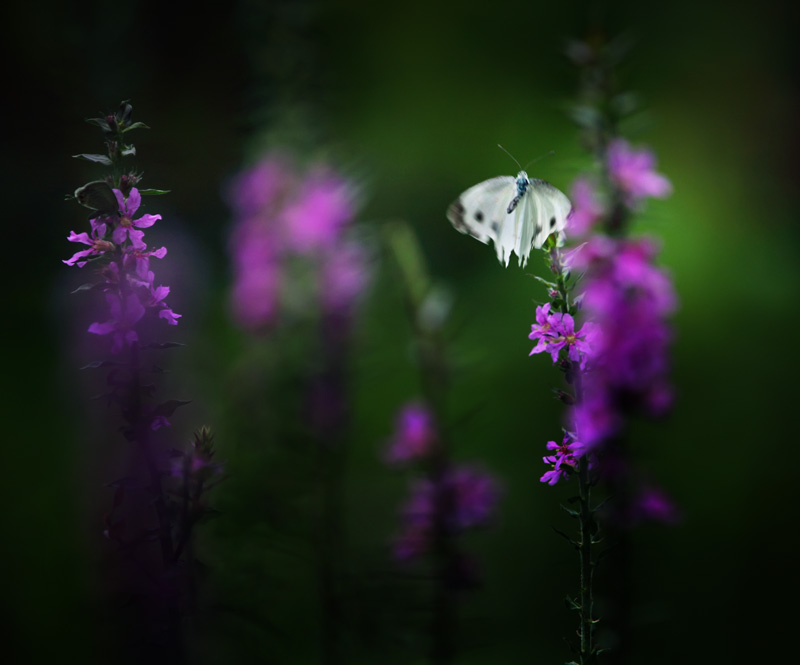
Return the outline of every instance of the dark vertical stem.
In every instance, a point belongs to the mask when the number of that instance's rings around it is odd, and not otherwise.
[[[323,319],[322,340],[324,363],[321,379],[323,398],[330,401],[326,408],[330,409],[329,415],[321,420],[316,443],[319,462],[321,508],[319,530],[318,576],[321,610],[321,662],[325,665],[339,665],[345,661],[342,642],[343,603],[340,589],[345,538],[344,501],[347,432],[349,425],[346,378],[346,364],[349,333],[349,311],[329,312]]]
[[[632,622],[632,570],[634,554],[630,528],[631,511],[632,507],[628,470],[623,465],[630,457],[625,436],[618,436],[607,444],[613,458],[612,464],[618,465],[622,469],[607,476],[606,483],[609,494],[614,497],[613,513],[605,526],[614,549],[614,556],[608,565],[608,584],[613,593],[607,593],[608,617],[609,627],[614,637],[615,648],[609,655],[608,662],[613,665],[625,665],[630,662],[633,631]]]
[[[580,665],[585,665],[596,662],[596,650],[594,642],[593,593],[593,574],[594,564],[592,550],[594,535],[594,520],[591,502],[591,482],[589,478],[588,459],[585,457],[580,460],[578,468],[580,537],[579,542],[580,572],[580,588],[579,603],[580,625],[579,633],[580,637]]]
[[[455,499],[446,482],[446,478],[450,465],[450,448],[448,438],[442,425],[446,420],[447,369],[441,342],[438,331],[425,331],[416,325],[417,351],[421,369],[423,389],[426,401],[433,414],[437,432],[437,442],[432,452],[429,464],[429,477],[435,489],[434,516],[432,546],[436,584],[433,603],[433,614],[430,627],[430,661],[440,665],[454,663],[456,654],[455,633],[457,618],[456,578],[457,574],[457,553],[448,518],[453,512],[453,503]],[[418,320],[418,314],[414,312],[414,320]]]
[[[171,574],[175,564],[171,522],[169,518],[159,465],[158,457],[152,445],[148,420],[142,402],[142,388],[140,376],[139,351],[138,344],[134,342],[131,346],[130,357],[131,369],[130,394],[130,409],[127,416],[133,430],[133,439],[139,446],[144,458],[149,477],[152,496],[158,524],[158,540],[160,547],[162,570],[159,579],[161,587],[156,591],[164,604],[163,610],[165,615],[166,627],[164,631],[163,652],[164,661],[176,664],[185,663],[185,654],[180,625],[181,618],[178,603],[176,583]]]

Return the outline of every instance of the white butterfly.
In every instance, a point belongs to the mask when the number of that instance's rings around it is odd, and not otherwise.
[[[516,253],[520,265],[524,267],[532,248],[541,248],[550,234],[563,232],[567,224],[567,219],[571,211],[571,204],[566,195],[548,182],[537,179],[530,179],[525,171],[520,171],[517,176],[499,176],[482,182],[465,191],[448,209],[447,217],[456,229],[462,233],[469,234],[485,244],[492,239],[499,261],[508,266],[512,252]]]

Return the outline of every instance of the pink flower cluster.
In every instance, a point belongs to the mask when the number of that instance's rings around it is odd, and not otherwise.
[[[349,308],[363,290],[368,280],[366,253],[362,245],[349,238],[347,231],[356,211],[355,188],[351,183],[325,168],[318,168],[304,174],[299,173],[290,160],[284,156],[272,153],[235,177],[229,189],[229,198],[235,217],[230,243],[233,266],[232,310],[235,318],[242,327],[252,331],[262,330],[274,323],[281,310],[290,307],[304,307],[312,300],[321,305],[325,311],[341,311]],[[304,263],[313,273],[312,280],[299,279],[291,269],[298,262]]]
[[[424,406],[418,403],[410,403],[401,409],[397,417],[395,432],[391,440],[385,458],[388,463],[397,463],[423,459],[429,454],[436,440],[436,432],[431,414]]]
[[[529,355],[545,352],[550,353],[553,363],[558,362],[559,353],[562,349],[566,349],[569,360],[578,363],[581,369],[585,369],[592,350],[592,345],[595,334],[594,323],[588,322],[576,333],[574,318],[569,314],[557,312],[551,312],[551,302],[538,307],[536,311],[536,323],[532,325],[532,332],[528,335],[529,339],[538,341],[536,345],[532,350]]]
[[[574,407],[572,426],[586,444],[594,444],[615,433],[622,421],[623,416],[632,409],[640,409],[652,416],[662,415],[671,405],[672,393],[668,379],[671,332],[667,317],[676,309],[676,297],[669,276],[653,262],[658,254],[655,245],[647,239],[629,240],[595,236],[572,257],[572,267],[584,271],[583,314],[595,323],[593,368],[583,376],[583,401]]]
[[[665,198],[671,194],[672,186],[668,179],[655,171],[656,161],[653,152],[645,148],[635,149],[624,139],[618,138],[610,142],[607,149],[606,166],[611,184],[620,194],[625,204],[632,209],[638,209],[648,197]],[[595,180],[588,176],[581,176],[574,182],[571,192],[573,207],[569,220],[567,231],[572,238],[585,237],[607,213],[607,203]]]
[[[498,485],[488,473],[466,466],[457,466],[447,471],[439,483],[435,483],[428,479],[415,481],[411,489],[411,495],[401,510],[403,528],[394,541],[394,556],[397,561],[409,561],[425,553],[432,542],[437,510],[442,506],[446,507],[444,523],[448,533],[453,534],[488,524],[494,515],[499,497]]]
[[[401,510],[402,526],[399,534],[395,537],[393,551],[396,560],[405,562],[424,554],[431,547],[439,510],[448,537],[488,523],[494,514],[499,496],[497,484],[489,474],[468,466],[452,466],[446,463],[444,473],[436,480],[431,475],[412,484],[410,497]],[[387,463],[426,462],[434,455],[438,437],[435,420],[432,413],[424,404],[413,402],[404,406],[397,415],[395,430],[384,458]]]
[[[89,246],[63,262],[68,265],[82,267],[96,261],[100,267],[99,273],[103,278],[103,287],[110,316],[106,321],[92,323],[88,330],[92,334],[112,336],[112,353],[117,354],[139,339],[135,326],[150,309],[171,325],[177,325],[179,316],[164,302],[170,291],[168,286],[155,286],[155,274],[150,268],[150,258],[163,258],[167,252],[165,246],[155,250],[149,250],[144,240],[144,229],[151,227],[162,216],[146,214],[134,219],[141,204],[141,196],[137,188],[132,188],[126,199],[120,190],[113,189],[119,205],[119,212],[115,215],[102,215],[90,220],[90,233],[70,233],[67,240]]]
[[[569,475],[576,469],[578,460],[587,452],[587,447],[582,443],[574,440],[572,434],[566,432],[560,445],[553,441],[548,442],[546,448],[555,453],[543,457],[543,461],[552,467],[539,480],[552,486],[562,479],[568,479]]]

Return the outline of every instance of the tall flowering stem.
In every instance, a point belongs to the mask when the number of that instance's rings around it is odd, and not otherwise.
[[[303,426],[298,433],[296,423],[277,418],[279,431],[271,432],[273,443],[298,438],[293,444],[307,444],[314,463],[313,481],[317,499],[314,517],[317,589],[319,593],[320,661],[328,665],[346,662],[343,636],[345,611],[342,584],[346,566],[345,479],[350,420],[349,360],[358,307],[370,278],[368,247],[355,231],[359,187],[324,163],[302,169],[288,153],[275,151],[262,155],[257,162],[234,176],[227,193],[235,216],[230,241],[234,280],[231,292],[231,312],[236,323],[252,336],[260,350],[275,354],[273,373],[291,383],[291,408],[298,409]],[[288,347],[300,347],[303,358],[298,364],[287,362]],[[261,399],[265,410],[274,399]]]
[[[185,658],[181,635],[182,592],[191,584],[192,559],[186,556],[194,526],[212,514],[205,497],[221,467],[213,462],[212,434],[208,428],[200,429],[187,451],[171,450],[155,442],[156,431],[169,427],[174,410],[189,402],[175,399],[153,404],[154,386],[149,383],[143,355],[180,345],[153,341],[151,327],[159,321],[175,327],[181,317],[165,303],[171,288],[156,283],[150,259],[164,259],[167,248],[150,249],[145,241],[145,231],[161,219],[161,215],[139,213],[144,195],[165,194],[162,190],[139,190],[141,174],[127,169],[124,160],[136,154],[127,132],[147,126],[131,120],[132,106],[124,101],[116,113],[87,121],[101,129],[107,150],[106,154],[81,154],[76,157],[111,168],[109,177],[91,182],[75,190],[74,199],[90,211],[90,232],[71,232],[67,240],[87,246],[63,262],[69,266],[91,269],[92,279],[78,290],[102,292],[107,307],[105,319],[91,324],[87,331],[101,340],[108,340],[113,360],[97,361],[86,366],[92,368],[109,367],[107,400],[120,408],[124,423],[121,431],[143,460],[147,481],[142,481],[134,463],[127,476],[109,484],[114,490],[113,508],[106,516],[105,536],[141,571],[152,586],[148,595],[156,600],[146,611],[150,634],[145,649],[155,643],[162,645],[165,658],[175,663]],[[146,553],[145,543],[157,541],[161,565],[155,566]],[[128,593],[142,595],[141,583],[131,580]],[[155,528],[150,528],[151,511],[155,513]]]
[[[487,524],[495,511],[498,493],[494,479],[478,468],[453,463],[451,445],[445,425],[450,377],[442,333],[449,308],[448,296],[431,285],[417,242],[409,227],[398,222],[388,228],[389,243],[398,264],[409,318],[411,322],[424,400],[409,404],[400,412],[396,430],[385,458],[391,465],[420,464],[424,471],[424,478],[413,483],[410,497],[403,509],[403,530],[396,540],[394,549],[395,559],[404,564],[427,554],[431,555],[435,584],[430,632],[430,661],[439,664],[455,663],[457,651],[455,639],[459,593],[475,584],[476,578],[472,564],[459,547],[458,536],[463,531]]]
[[[677,303],[668,274],[655,265],[656,243],[649,239],[629,239],[631,221],[650,197],[665,197],[672,191],[669,181],[655,170],[655,158],[651,150],[635,148],[618,135],[621,118],[633,110],[631,95],[617,92],[612,70],[624,50],[616,43],[577,42],[570,45],[569,54],[581,68],[581,101],[573,108],[573,116],[581,128],[584,145],[594,157],[594,169],[576,179],[572,191],[573,207],[566,234],[582,243],[562,257],[551,237],[549,262],[557,281],[548,285],[551,302],[539,308],[530,338],[538,342],[531,353],[551,352],[552,360],[563,368],[573,393],[558,393],[568,405],[563,444],[548,443],[547,449],[556,453],[543,458],[550,468],[541,478],[550,485],[577,475],[579,510],[569,512],[580,521],[580,538],[574,543],[581,557],[581,594],[571,605],[581,614],[579,663],[593,662],[600,651],[594,634],[592,583],[594,565],[592,547],[597,541],[597,516],[606,535],[611,534],[616,545],[607,620],[617,645],[610,657],[617,663],[628,662],[630,643],[630,541],[626,530],[642,519],[662,519],[671,512],[662,510],[663,493],[654,504],[651,491],[635,490],[635,469],[626,442],[626,423],[632,415],[663,416],[672,401],[668,377],[668,348],[671,337],[667,319]],[[591,502],[591,489],[601,481],[611,500],[601,512]],[[566,281],[572,271],[580,273],[579,295],[570,302]],[[577,333],[573,316],[586,322]]]
[[[574,317],[578,310],[572,294],[575,284],[561,248],[559,239],[554,235],[547,240],[543,249],[555,282],[539,279],[547,286],[550,302],[537,308],[536,321],[528,338],[537,342],[530,355],[549,352],[555,365],[560,367],[572,392],[557,389],[556,395],[573,410],[583,401],[583,375],[588,366],[595,335],[594,326],[589,322],[576,332]],[[579,595],[568,599],[569,605],[579,614],[578,645],[579,664],[584,665],[595,662],[599,652],[595,640],[595,628],[597,621],[594,615],[593,579],[596,562],[593,547],[599,540],[598,526],[595,518],[596,508],[592,503],[591,457],[585,444],[581,443],[574,431],[565,430],[562,444],[552,441],[547,444],[547,449],[555,454],[544,457],[544,461],[552,467],[542,476],[541,481],[552,485],[573,475],[577,477],[578,491],[578,509],[565,508],[566,512],[578,521],[578,540],[561,533],[578,550],[580,573]]]

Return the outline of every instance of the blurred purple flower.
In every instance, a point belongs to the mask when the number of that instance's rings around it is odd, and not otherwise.
[[[283,156],[267,156],[254,166],[244,171],[234,179],[228,193],[235,217],[230,240],[230,251],[233,265],[232,314],[239,324],[252,331],[262,330],[272,324],[285,306],[301,310],[307,306],[319,304],[328,311],[348,309],[362,291],[369,277],[363,247],[345,237],[345,230],[355,214],[354,188],[350,182],[331,172],[319,170],[305,177],[296,172],[291,162]],[[307,283],[295,277],[294,266],[305,264],[304,274],[312,273],[316,281]]]
[[[299,195],[283,210],[282,219],[288,245],[292,250],[301,254],[305,254],[328,250],[341,238],[342,230],[355,215],[354,191],[350,183],[333,174],[328,174],[320,172],[305,179],[299,187]]]
[[[370,275],[366,252],[363,246],[353,241],[340,243],[336,250],[327,254],[322,258],[320,284],[322,305],[328,311],[348,310],[362,293],[369,281]]]
[[[487,473],[468,467],[455,467],[446,472],[438,485],[429,480],[416,481],[412,486],[411,496],[402,509],[403,527],[394,542],[394,557],[400,561],[406,561],[422,554],[428,550],[433,533],[438,506],[444,506],[448,512],[444,517],[445,526],[452,534],[487,524],[494,515],[499,497],[499,491],[496,481]]]
[[[653,197],[664,198],[672,192],[672,187],[668,179],[655,171],[656,162],[655,155],[648,149],[634,150],[628,142],[623,139],[618,138],[611,141],[608,146],[608,164],[609,174],[613,182],[627,196],[628,204],[632,206],[647,197]]]
[[[103,323],[92,323],[87,332],[99,335],[113,335],[111,352],[116,355],[126,346],[138,340],[138,336],[133,327],[145,315],[145,309],[136,294],[131,294],[123,298],[115,293],[106,293],[106,299],[110,312],[110,319]]]
[[[237,217],[244,218],[273,214],[281,208],[288,193],[294,188],[295,182],[292,165],[288,158],[278,154],[273,154],[264,157],[253,166],[240,172],[232,181],[228,188],[227,198]]]
[[[572,211],[568,219],[567,231],[571,237],[582,237],[589,233],[597,222],[603,217],[605,210],[595,186],[587,177],[580,177],[574,181],[571,192]]]
[[[390,445],[385,457],[386,461],[390,463],[404,462],[423,458],[429,453],[436,440],[436,431],[432,416],[427,407],[417,403],[411,403],[401,409],[396,419],[396,425],[394,434],[390,441]]]
[[[679,509],[673,500],[662,489],[654,487],[644,487],[638,494],[633,501],[631,520],[634,524],[645,522],[655,522],[674,525],[681,521]]]

